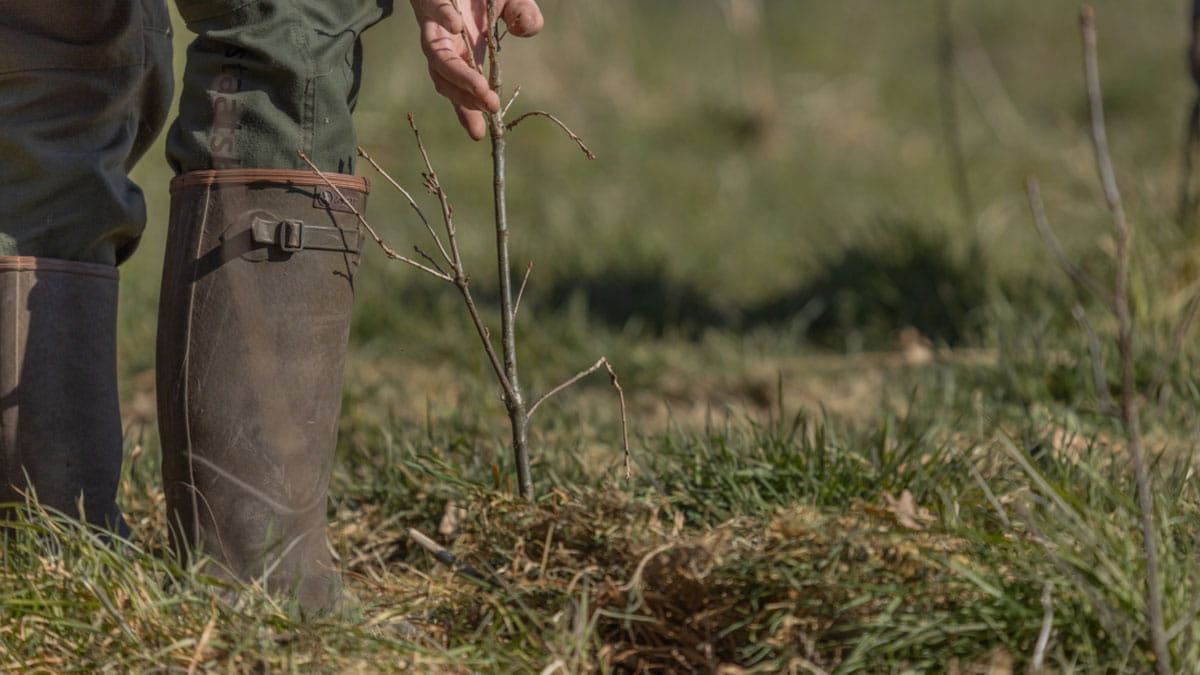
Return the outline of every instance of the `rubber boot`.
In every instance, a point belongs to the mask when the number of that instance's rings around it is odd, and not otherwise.
[[[296,600],[305,613],[328,609],[340,599],[340,576],[333,563],[327,539],[327,492],[335,448],[354,282],[364,237],[354,214],[321,178],[308,172],[277,170],[225,170],[187,172],[172,180],[170,222],[160,302],[157,353],[157,388],[164,485],[173,548],[187,559],[202,554],[218,564],[209,571],[263,583],[271,593]],[[365,206],[367,180],[350,176],[326,174],[359,213]]]
[[[88,523],[125,535],[129,532],[115,502],[122,458],[122,435],[116,381],[116,332],[118,277],[116,267],[48,258],[11,256],[0,258],[0,493],[0,503],[10,504],[23,501],[31,487],[41,505],[72,517],[82,516]]]

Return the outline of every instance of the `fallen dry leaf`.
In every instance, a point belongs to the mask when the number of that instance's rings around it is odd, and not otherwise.
[[[905,489],[898,499],[892,496],[890,492],[884,490],[883,497],[886,503],[885,511],[895,519],[897,524],[904,528],[919,531],[924,529],[935,520],[934,515],[927,509],[917,506],[911,491]]]
[[[461,524],[467,513],[465,509],[457,505],[455,501],[451,500],[446,503],[443,516],[440,522],[437,530],[447,544],[451,543],[459,536],[461,529]]]

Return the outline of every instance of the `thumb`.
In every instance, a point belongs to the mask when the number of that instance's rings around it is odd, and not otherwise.
[[[510,0],[504,4],[501,15],[509,32],[519,37],[531,37],[537,34],[543,29],[544,19],[536,0]]]

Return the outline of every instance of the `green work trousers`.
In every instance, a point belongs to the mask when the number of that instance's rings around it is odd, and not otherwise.
[[[172,94],[171,33],[165,0],[2,0],[0,16],[0,256],[25,255],[114,264],[124,261],[137,245],[146,221],[143,194],[126,175],[164,126]],[[323,171],[353,173],[356,140],[350,117],[361,80],[361,32],[391,12],[392,0],[177,0],[178,10],[196,37],[188,49],[178,116],[168,135],[167,160],[176,173],[205,169],[247,168],[307,169],[295,152],[302,149]]]

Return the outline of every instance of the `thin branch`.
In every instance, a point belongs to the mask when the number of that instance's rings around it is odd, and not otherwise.
[[[1028,200],[1035,225],[1043,241],[1051,251],[1062,269],[1075,283],[1106,303],[1108,307],[1112,306],[1112,296],[1099,285],[1093,278],[1072,262],[1059,242],[1048,222],[1037,179],[1033,176],[1028,176],[1026,182],[1026,188]]]
[[[501,109],[500,117],[503,118],[507,116],[508,112],[512,105],[516,100],[519,96],[521,92],[521,87],[518,85],[515,89],[510,99],[506,105]]]
[[[444,274],[444,272],[441,268],[438,262],[427,253],[418,245],[414,245],[412,249],[430,263],[433,267]]]
[[[620,384],[616,373],[606,357],[602,357],[591,366],[579,372],[541,396],[529,408],[526,416],[531,418],[536,410],[542,403],[576,383],[580,380],[597,371],[602,367],[606,368],[610,378],[610,382],[617,392],[620,401],[625,476],[626,482],[632,478],[630,449],[628,434],[628,426],[627,409],[623,389]]]
[[[568,388],[580,380],[595,372],[608,363],[605,357],[601,357],[598,361],[591,366],[577,373],[567,380],[561,383],[540,397],[530,406],[527,414],[531,417],[541,404],[555,395]]]
[[[624,467],[625,471],[625,479],[627,483],[630,482],[632,477],[630,448],[628,434],[627,409],[623,389],[620,384],[616,373],[606,358],[604,360],[605,366],[609,374],[611,383],[618,393],[621,411]]]
[[[450,276],[429,267],[415,260],[399,254],[388,246],[374,230],[359,211],[345,196],[342,192],[301,150],[297,150],[298,155],[337,195],[355,216],[358,221],[370,234],[388,257],[406,263],[435,277],[451,283],[454,281]]]
[[[479,312],[469,288],[469,276],[465,273],[459,248],[451,208],[445,191],[441,186],[424,145],[413,116],[409,113],[408,120],[427,171],[426,182],[434,192],[438,199],[450,247],[451,261],[455,274],[450,280],[460,291],[489,361],[507,397],[512,395],[513,387],[490,340],[490,333]]]
[[[513,315],[516,316],[518,314],[521,301],[533,268],[533,263],[531,260],[527,265],[526,270],[517,294],[513,309]]]
[[[460,560],[449,551],[430,538],[414,528],[408,528],[407,533],[412,540],[433,556],[435,560],[457,573],[462,574],[493,587],[497,585],[496,580],[481,572],[470,565]]]
[[[526,119],[533,116],[539,116],[548,118],[554,123],[574,141],[590,160],[595,160],[596,156],[585,144],[583,140],[577,135],[564,123],[559,118],[545,111],[531,111],[522,114],[512,121],[505,124],[504,128],[510,131],[514,128],[521,122]]]
[[[1094,384],[1102,413],[1109,415],[1119,414],[1119,410],[1114,404],[1108,384],[1101,346],[1098,337],[1089,320],[1082,306],[1075,304],[1072,309],[1072,314],[1084,332],[1087,338],[1093,373]]]
[[[1080,20],[1084,44],[1085,75],[1091,123],[1091,133],[1095,154],[1096,166],[1106,200],[1119,236],[1128,237],[1128,229],[1120,195],[1111,161],[1107,137],[1096,48],[1096,33],[1093,8],[1085,4],[1081,9]]]
[[[362,146],[357,146],[358,154],[362,157],[396,189],[405,197],[410,206],[416,213],[437,245],[441,254],[447,263],[452,264],[453,262],[436,231],[410,193],[404,188],[366,152]]]
[[[1096,164],[1115,229],[1117,269],[1114,298],[1114,307],[1118,324],[1118,346],[1121,364],[1121,413],[1134,466],[1146,568],[1147,600],[1147,616],[1156,669],[1160,675],[1168,675],[1173,669],[1164,621],[1162,594],[1159,577],[1152,489],[1140,433],[1134,359],[1133,326],[1129,297],[1130,277],[1130,234],[1115,179],[1108,148],[1096,52],[1097,37],[1093,9],[1085,4],[1079,14],[1084,50],[1084,63]]]

